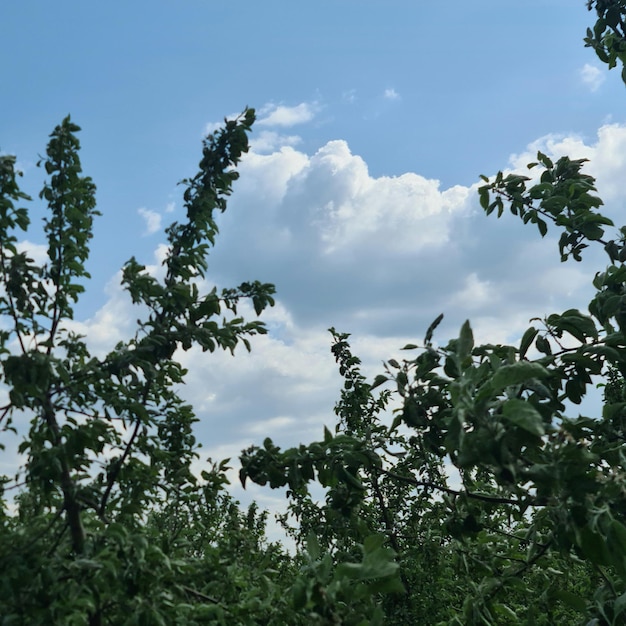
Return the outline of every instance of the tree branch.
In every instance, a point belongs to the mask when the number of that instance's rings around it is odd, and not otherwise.
[[[528,500],[513,499],[490,495],[456,490],[428,481],[421,481],[411,477],[405,476],[380,468],[375,468],[375,471],[395,479],[417,487],[424,487],[447,493],[454,496],[465,496],[469,498],[495,504],[503,504],[515,506],[543,506],[545,505]]]

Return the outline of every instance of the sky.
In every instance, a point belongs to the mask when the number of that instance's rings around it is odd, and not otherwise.
[[[494,175],[499,169],[522,170],[540,149],[555,157],[590,158],[587,171],[597,177],[606,213],[620,224],[626,193],[626,122],[624,88],[617,71],[609,72],[581,41],[593,20],[584,0],[447,0],[337,0],[218,3],[211,0],[89,3],[76,0],[24,0],[0,6],[0,153],[16,154],[26,190],[36,197],[45,175],[35,166],[51,131],[68,113],[80,127],[82,169],[96,182],[99,211],[88,268],[93,278],[76,312],[74,328],[86,334],[94,353],[102,354],[133,332],[137,312],[119,286],[119,269],[132,255],[158,274],[164,251],[164,227],[184,217],[179,180],[196,174],[203,136],[249,105],[258,116],[228,211],[219,217],[220,235],[210,257],[207,286],[231,287],[249,279],[276,284],[277,305],[263,315],[270,334],[252,340],[252,354],[206,354],[194,349],[179,356],[190,373],[181,394],[194,404],[200,421],[195,432],[203,445],[198,468],[210,457],[220,460],[270,436],[282,447],[321,438],[323,425],[333,428],[341,384],[330,350],[329,326],[351,334],[353,349],[372,378],[403,344],[420,342],[429,323],[441,312],[446,316],[435,337],[443,345],[469,317],[478,341],[515,342],[533,318],[574,307],[586,310],[592,275],[606,264],[601,253],[590,251],[583,263],[560,264],[556,241],[511,218],[486,218],[477,204],[478,175]],[[246,495],[234,484],[234,494],[276,509],[280,497],[254,486]],[[24,244],[37,256],[43,253],[41,232],[34,228]],[[3,467],[15,461],[16,440],[6,440]],[[44,214],[34,203],[33,220]]]

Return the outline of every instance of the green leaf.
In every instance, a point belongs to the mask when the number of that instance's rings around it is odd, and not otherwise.
[[[307,551],[312,560],[316,561],[321,558],[321,550],[319,542],[316,535],[313,531],[310,531],[307,536],[307,540],[306,543],[307,547]]]
[[[466,320],[462,326],[457,346],[457,354],[462,361],[471,355],[474,345],[473,333],[468,319]]]
[[[503,389],[509,386],[520,384],[532,379],[541,379],[549,377],[549,372],[541,365],[537,363],[525,361],[520,361],[513,364],[500,367],[494,374],[491,380],[491,385],[494,390],[498,390]]]
[[[504,420],[528,432],[533,435],[540,437],[545,434],[543,419],[540,413],[528,402],[517,399],[510,399],[504,403],[502,410],[502,416]]]
[[[484,185],[480,187],[478,191],[479,195],[479,200],[481,207],[485,210],[489,209],[489,186]],[[483,179],[487,181],[488,183],[488,179]]]
[[[547,323],[555,329],[569,333],[581,342],[585,343],[587,338],[598,339],[598,332],[596,326],[592,318],[575,309],[569,309],[561,315],[551,314],[547,319]]]
[[[324,443],[328,443],[332,442],[333,438],[333,436],[329,429],[324,425]]]
[[[355,580],[362,580],[386,578],[396,575],[399,567],[394,558],[393,552],[389,549],[383,546],[385,539],[378,535],[370,535],[365,540],[363,547],[363,559],[361,563],[341,563],[337,568],[337,576]]]
[[[538,329],[531,327],[525,331],[525,332],[520,343],[519,353],[520,359],[524,358],[529,348],[532,344],[534,340],[538,333]]]
[[[441,313],[437,317],[430,325],[427,330],[424,342],[426,346],[430,345],[432,341],[432,337],[435,330],[439,325],[443,319],[444,315],[445,314]]]
[[[292,599],[294,608],[298,611],[302,610],[306,605],[308,600],[307,585],[307,580],[302,577],[298,577],[295,582],[292,588]]]
[[[554,165],[551,159],[546,155],[540,151],[538,151],[537,156],[538,161],[547,168],[550,169],[554,167]]]
[[[551,347],[549,342],[543,335],[539,335],[536,340],[536,347],[538,351],[542,353],[547,355],[551,355],[552,353]]]
[[[611,565],[613,560],[611,555],[608,549],[605,537],[591,529],[588,525],[584,525],[578,532],[578,543],[584,556],[594,564],[606,566]]]
[[[616,538],[620,549],[626,556],[626,527],[617,520],[613,520],[610,527],[612,535]]]
[[[537,218],[535,222],[542,237],[544,237],[547,233],[548,228],[546,222],[540,218]]]
[[[372,595],[384,593],[404,593],[406,590],[399,576],[393,575],[388,577],[379,579],[376,580],[369,585],[369,591]]]
[[[370,388],[372,390],[381,385],[385,383],[389,380],[388,376],[380,374],[375,377],[375,378]]]
[[[585,600],[581,595],[565,590],[554,590],[551,594],[555,599],[559,600],[571,608],[581,613],[586,613],[587,607]]]
[[[621,594],[615,601],[613,607],[613,611],[616,618],[620,616],[626,609],[626,593]]]
[[[514,624],[519,620],[518,616],[508,605],[501,603],[494,605],[494,612],[497,614],[502,616],[508,620],[510,620],[509,623]]]

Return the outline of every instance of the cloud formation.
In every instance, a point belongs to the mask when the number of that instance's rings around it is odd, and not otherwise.
[[[159,231],[161,227],[162,216],[155,211],[149,209],[143,208],[139,208],[137,212],[144,219],[145,223],[145,229],[142,236],[148,236],[153,234]]]
[[[270,334],[252,338],[252,353],[204,353],[196,348],[177,354],[189,374],[180,392],[195,408],[200,421],[195,431],[203,446],[198,468],[207,458],[236,457],[240,450],[269,436],[283,447],[320,438],[323,424],[333,427],[336,419],[333,412],[342,385],[330,349],[329,326],[352,333],[353,352],[363,360],[363,372],[371,378],[382,370],[382,359],[402,358],[401,345],[420,342],[430,322],[442,311],[446,317],[433,338],[440,344],[457,335],[462,322],[469,317],[478,342],[512,342],[519,338],[531,318],[572,307],[584,309],[593,273],[605,263],[601,253],[590,250],[583,263],[560,264],[555,233],[542,240],[536,230],[511,216],[487,219],[477,205],[476,186],[443,188],[439,182],[413,173],[390,177],[372,175],[365,160],[352,152],[344,140],[329,141],[311,155],[277,141],[277,149],[251,150],[240,165],[241,175],[227,212],[219,216],[220,235],[209,259],[207,286],[232,287],[247,279],[277,283],[277,305],[263,314]],[[587,169],[597,177],[608,215],[617,215],[626,198],[626,126],[604,125],[593,142],[576,137],[545,136],[511,159],[510,167],[523,172],[539,148],[554,158],[568,152],[573,158],[592,158]],[[92,318],[72,324],[73,329],[86,335],[95,354],[102,355],[120,339],[131,335],[139,312],[119,286],[119,274],[108,284],[108,301]],[[158,274],[166,247],[160,243],[148,271]],[[241,315],[252,319],[255,313],[244,304]]]
[[[267,130],[262,130],[258,133],[253,133],[250,138],[250,147],[257,153],[269,153],[274,152],[285,146],[294,146],[301,143],[301,137],[294,135],[286,135],[278,132]]]
[[[580,76],[584,85],[588,87],[591,92],[596,92],[604,82],[606,78],[606,73],[601,69],[593,65],[587,63],[580,69]]]
[[[400,96],[398,92],[393,88],[386,88],[383,95],[385,99],[390,100],[399,100]]]
[[[268,104],[259,111],[259,118],[256,124],[258,126],[282,127],[284,128],[308,122],[314,118],[319,109],[319,105],[315,102],[311,103],[304,102],[295,106],[291,106]]]

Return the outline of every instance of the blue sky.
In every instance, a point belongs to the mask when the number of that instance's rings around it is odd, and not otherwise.
[[[197,430],[208,455],[228,457],[269,434],[285,445],[320,437],[322,424],[333,424],[332,408],[341,388],[329,350],[328,326],[352,333],[368,373],[378,373],[382,361],[407,342],[417,340],[438,312],[446,313],[440,339],[452,337],[465,318],[473,319],[480,340],[515,341],[531,317],[574,306],[584,308],[592,274],[604,260],[595,254],[583,265],[560,265],[555,243],[511,220],[487,220],[477,208],[475,186],[479,175],[524,166],[539,147],[553,155],[589,156],[609,213],[619,221],[625,198],[626,117],[620,75],[607,71],[581,41],[593,18],[582,0],[451,0],[447,2],[360,0],[281,1],[222,3],[206,0],[107,3],[25,0],[0,7],[1,102],[0,151],[17,155],[26,189],[36,196],[44,175],[35,165],[54,126],[68,113],[81,127],[83,168],[97,183],[99,210],[89,267],[94,279],[78,312],[77,325],[101,352],[131,331],[136,314],[117,286],[116,270],[133,254],[157,270],[164,225],[182,216],[178,180],[195,173],[203,132],[249,105],[260,115],[230,208],[220,221],[222,232],[210,263],[210,279],[225,287],[250,278],[277,283],[278,306],[266,316],[272,333],[253,343],[253,355],[205,355],[192,351],[180,356],[191,371],[184,393],[195,403],[202,421]],[[33,251],[41,241],[35,233],[28,235]]]

